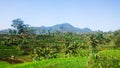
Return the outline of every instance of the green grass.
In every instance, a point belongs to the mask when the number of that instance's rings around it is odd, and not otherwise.
[[[7,67],[5,68],[85,68],[86,67],[88,58],[86,57],[79,57],[75,58],[61,58],[53,59],[45,60],[34,62],[23,63],[21,64],[10,65]]]
[[[0,68],[5,68],[9,66],[10,66],[10,64],[6,62],[0,61]]]

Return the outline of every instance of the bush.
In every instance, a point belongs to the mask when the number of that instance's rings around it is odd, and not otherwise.
[[[119,48],[120,46],[120,35],[119,35],[114,38],[114,42],[116,46],[114,47]]]
[[[92,56],[90,60],[89,65],[92,65],[92,68],[120,68],[120,50],[105,50],[98,52],[96,55]]]
[[[8,57],[20,55],[20,51],[16,48],[12,46],[1,46],[0,51],[0,59],[4,58],[8,58]]]

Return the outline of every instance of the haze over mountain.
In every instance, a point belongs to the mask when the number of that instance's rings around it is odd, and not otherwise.
[[[92,32],[92,30],[88,28],[84,28],[82,29],[75,27],[70,24],[66,23],[62,23],[64,24],[59,24],[48,27],[44,26],[38,27],[33,27],[34,29],[41,30],[37,33],[39,34],[44,33],[50,31],[48,32],[53,33],[57,31],[64,32],[68,32],[81,33],[87,33]]]
[[[35,33],[38,34],[42,34],[50,32],[51,33],[57,32],[57,31],[65,33],[66,32],[80,33],[88,33],[92,32],[92,30],[88,28],[82,28],[82,29],[75,27],[68,23],[65,23],[61,24],[57,24],[52,26],[46,27],[47,26],[34,27],[30,27],[37,32]],[[0,30],[0,33],[8,33],[10,31],[7,29],[3,29],[5,30]]]

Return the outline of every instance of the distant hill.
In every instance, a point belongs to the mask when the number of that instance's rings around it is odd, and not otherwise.
[[[50,32],[51,33],[57,32],[57,31],[65,33],[66,32],[70,32],[79,33],[77,34],[82,33],[88,33],[92,32],[92,30],[88,28],[84,28],[82,29],[75,27],[70,24],[66,23],[62,23],[64,24],[59,24],[49,27],[42,26],[40,27],[31,27],[34,31],[35,29],[36,34],[42,34]],[[2,34],[6,34],[10,31],[7,29],[3,30],[0,30],[0,33]]]
[[[9,29],[3,29],[5,30],[0,30],[0,34],[8,34],[9,33]]]
[[[52,33],[56,32],[57,31],[64,32],[68,32],[81,33],[88,33],[92,32],[92,30],[88,28],[84,28],[82,29],[75,27],[70,24],[66,23],[62,23],[64,24],[59,24],[49,27],[42,26],[40,27],[34,27],[32,28],[39,31],[36,33],[41,34],[48,32],[48,31]]]

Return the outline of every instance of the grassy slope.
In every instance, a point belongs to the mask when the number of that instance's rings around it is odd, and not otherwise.
[[[84,57],[81,58],[79,57],[75,58],[62,58],[54,59],[44,60],[36,62],[23,63],[21,64],[9,65],[8,68],[85,68],[85,67],[87,63],[88,58]]]
[[[5,67],[10,66],[10,64],[6,62],[0,61],[0,68],[7,68]]]

